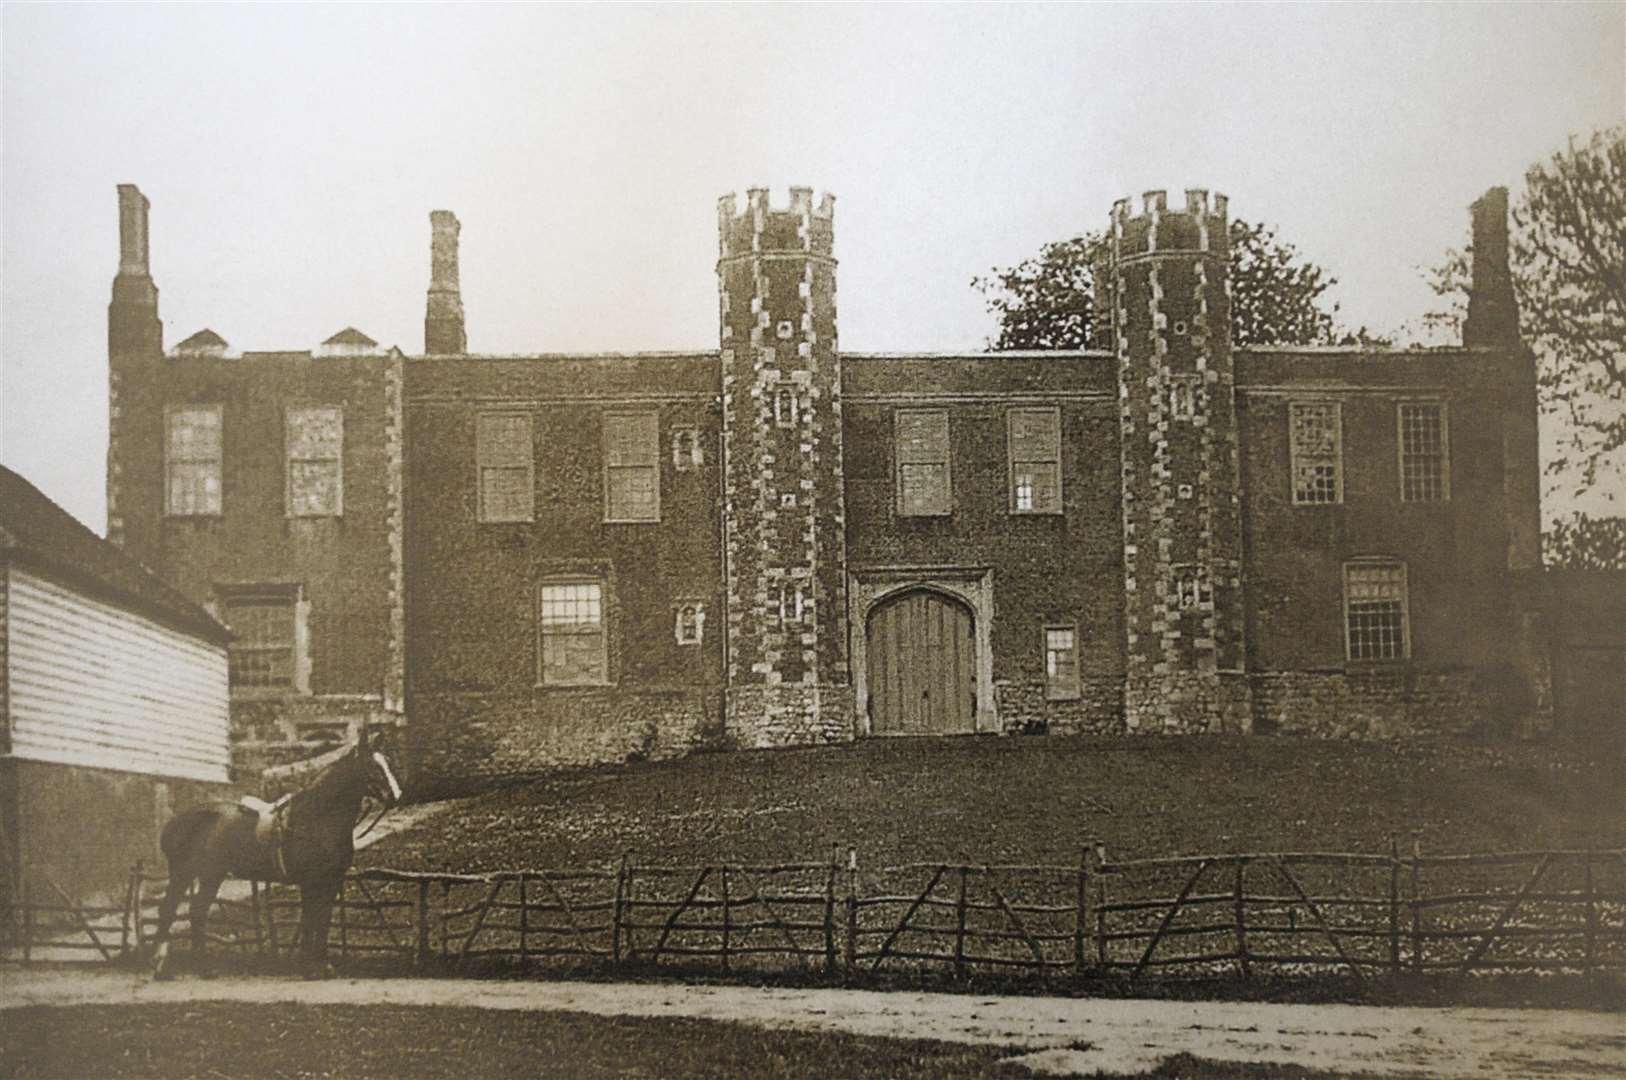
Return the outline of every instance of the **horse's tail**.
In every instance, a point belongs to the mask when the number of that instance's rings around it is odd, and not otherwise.
[[[196,808],[177,815],[163,828],[160,837],[160,848],[171,864],[183,861],[198,835],[217,818],[219,812],[206,808]]]

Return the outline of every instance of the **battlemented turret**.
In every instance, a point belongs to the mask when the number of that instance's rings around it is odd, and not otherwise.
[[[811,188],[791,188],[789,208],[772,207],[766,189],[750,189],[742,213],[733,194],[719,200],[719,284],[728,609],[727,667],[729,731],[744,745],[765,746],[844,740],[852,736],[852,694],[847,658],[842,441],[833,246],[833,196],[814,204]]]
[[[1122,457],[1127,681],[1124,693],[1129,730],[1193,731],[1248,730],[1250,712],[1241,673],[1244,663],[1239,467],[1230,322],[1226,197],[1195,188],[1187,192],[1184,210],[1169,211],[1165,191],[1146,192],[1142,214],[1132,215],[1128,199],[1114,204],[1108,239],[1103,311],[1110,316],[1110,340],[1118,360]]]

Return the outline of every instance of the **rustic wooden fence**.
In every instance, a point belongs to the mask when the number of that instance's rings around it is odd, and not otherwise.
[[[350,873],[335,909],[329,949],[339,959],[383,958],[418,968],[490,957],[532,965],[701,965],[726,972],[795,970],[842,978],[901,971],[965,974],[1002,968],[1065,977],[1110,974],[1120,977],[1343,973],[1361,979],[1406,973],[1548,971],[1584,974],[1626,970],[1626,850],[1557,850],[1469,855],[1424,855],[1415,845],[1381,854],[1315,852],[1233,853],[1134,860],[1110,859],[1103,845],[1089,844],[1072,865],[980,865],[943,862],[864,867],[851,849],[817,862],[771,864],[639,865],[628,856],[616,868],[452,874],[370,869]],[[78,909],[25,896],[13,912],[14,959],[31,960],[38,947],[94,949],[107,958],[140,950],[154,932],[160,883],[136,867],[122,908]],[[289,954],[298,944],[298,892],[254,883],[247,900],[221,901],[209,924],[217,948],[269,954]],[[175,933],[182,948],[187,937],[184,905]]]

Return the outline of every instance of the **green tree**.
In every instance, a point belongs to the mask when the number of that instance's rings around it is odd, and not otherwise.
[[[1338,307],[1324,296],[1337,281],[1322,268],[1304,259],[1295,247],[1279,238],[1274,227],[1237,220],[1229,222],[1233,341],[1236,345],[1269,344],[1380,344],[1363,329],[1352,333],[1339,330],[1336,318]],[[987,308],[998,319],[998,334],[988,342],[993,350],[1084,348],[1091,341],[1093,296],[1092,260],[1102,240],[1101,234],[1088,234],[1045,244],[1037,256],[972,279],[972,286],[984,295]]]

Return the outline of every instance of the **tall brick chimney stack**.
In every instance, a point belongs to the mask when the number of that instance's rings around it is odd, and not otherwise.
[[[452,211],[435,209],[430,215],[432,230],[431,259],[431,283],[428,291],[425,324],[425,354],[461,354],[467,351],[463,304],[461,299],[458,264],[460,223]]]
[[[117,187],[119,206],[120,260],[118,273],[113,282],[109,316],[109,353],[135,354],[162,351],[162,329],[157,312],[158,291],[150,275],[148,232],[149,201],[134,184],[122,184]]]
[[[1463,327],[1463,344],[1468,347],[1510,345],[1520,342],[1517,307],[1509,270],[1508,209],[1508,190],[1504,187],[1493,187],[1472,204],[1472,256],[1471,283],[1467,314]]]

